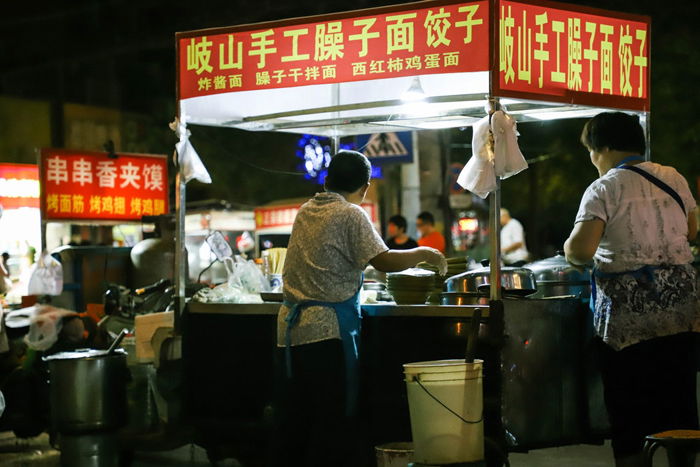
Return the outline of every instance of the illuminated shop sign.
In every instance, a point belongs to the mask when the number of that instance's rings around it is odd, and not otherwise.
[[[167,160],[165,156],[120,153],[116,158],[110,158],[107,153],[46,149],[41,152],[40,177],[42,189],[41,205],[44,218],[48,220],[140,220],[142,216],[165,214],[169,212]]]
[[[607,107],[617,107],[649,111],[649,68],[650,18],[555,3],[530,3],[501,0],[498,4],[498,63],[493,82],[494,94],[500,97],[517,97]]]
[[[379,9],[382,13],[362,15],[362,11],[325,16],[307,24],[294,20],[178,34],[179,99],[183,99],[219,93],[345,82],[429,74],[483,71],[488,69],[488,33],[489,1],[465,3],[440,2],[429,8],[403,10],[398,7]]]
[[[39,171],[38,166],[30,164],[24,164],[2,163],[0,166],[0,204],[3,209],[12,209],[26,207],[39,208],[39,195],[40,191],[39,180]]]

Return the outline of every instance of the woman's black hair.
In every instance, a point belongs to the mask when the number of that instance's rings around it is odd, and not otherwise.
[[[637,116],[621,112],[603,112],[590,119],[584,126],[581,136],[581,143],[590,150],[594,150],[599,151],[605,148],[612,150],[630,152],[634,152],[640,155],[644,155],[646,148],[646,141],[644,133]]]
[[[399,214],[391,216],[388,220],[388,223],[392,223],[393,224],[403,232],[405,232],[407,228],[407,220],[401,215]]]
[[[352,193],[364,186],[369,182],[371,174],[371,164],[365,155],[357,151],[343,150],[333,156],[328,167],[328,172],[325,181],[325,187],[331,191],[339,191]]]

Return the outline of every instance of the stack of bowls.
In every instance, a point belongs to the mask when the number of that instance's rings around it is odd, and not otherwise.
[[[427,302],[431,304],[441,304],[441,294],[444,288],[444,281],[448,278],[467,270],[468,260],[466,257],[451,257],[447,259],[447,273],[443,276],[439,275],[438,267],[428,263],[422,262],[417,265],[417,267],[435,272],[434,280],[434,284],[427,298]]]
[[[397,304],[424,304],[427,297],[434,287],[436,273],[418,268],[413,268],[398,272],[387,274],[387,290],[393,297]]]

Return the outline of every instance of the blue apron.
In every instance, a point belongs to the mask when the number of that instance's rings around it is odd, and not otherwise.
[[[604,273],[594,268],[591,275],[591,299],[589,304],[591,311],[595,311],[596,293],[596,288],[595,277],[603,279],[616,277],[628,274],[636,279],[645,278],[651,283],[653,283],[654,277],[654,271],[660,267],[657,266],[646,265],[638,269],[613,273]],[[636,167],[625,165],[629,162],[634,161],[644,161],[643,157],[638,155],[634,155],[623,159],[615,168],[631,170],[641,175],[667,193],[677,202],[685,214],[685,209],[682,201],[679,195],[674,190],[657,178],[645,171]]]
[[[302,311],[307,307],[316,306],[334,308],[338,321],[344,356],[345,367],[346,393],[346,415],[350,416],[355,413],[359,394],[359,352],[361,321],[360,296],[363,281],[362,277],[358,288],[354,295],[342,302],[329,302],[310,300],[297,303],[284,302],[290,311],[286,318],[287,326],[285,339],[286,369],[288,379],[292,375],[291,352],[291,330],[298,321]]]

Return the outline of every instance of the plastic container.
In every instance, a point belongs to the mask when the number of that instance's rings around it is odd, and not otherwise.
[[[407,390],[414,449],[413,462],[432,465],[474,462],[484,459],[483,417],[482,360],[475,360],[472,364],[462,360],[444,360],[408,363],[403,365]]]
[[[413,460],[413,453],[414,451],[412,442],[396,442],[375,446],[375,448],[377,467],[407,467]]]

